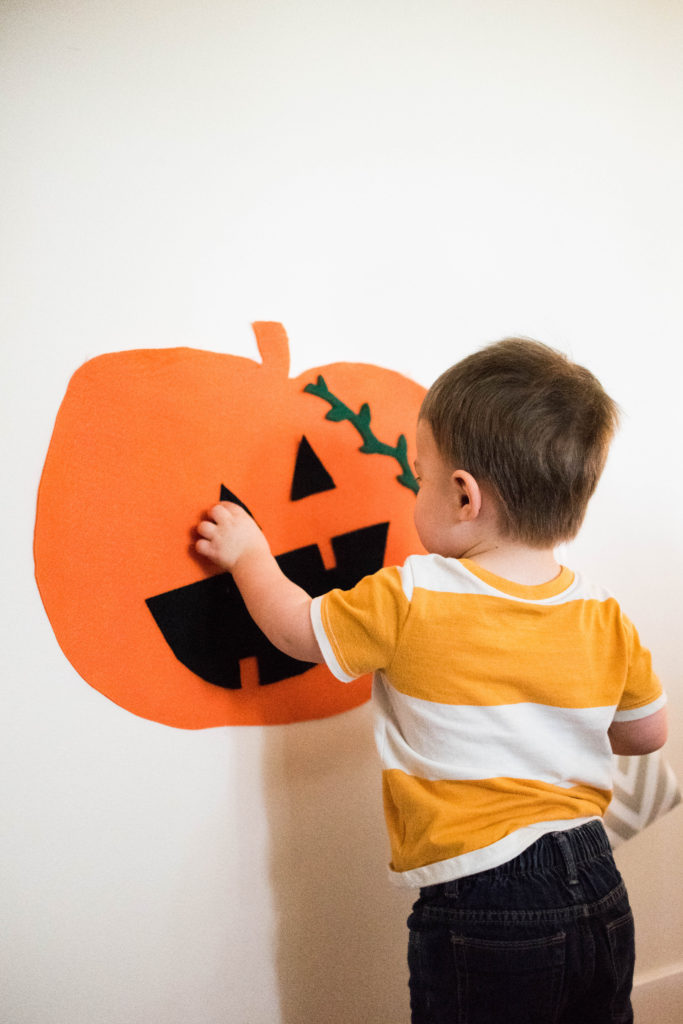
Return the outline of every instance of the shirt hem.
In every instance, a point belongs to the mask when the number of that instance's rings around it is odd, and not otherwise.
[[[636,721],[650,716],[663,708],[667,703],[667,698],[664,692],[660,697],[653,701],[638,708],[618,710],[614,713],[613,721],[618,723],[621,722]]]
[[[564,831],[581,826],[593,820],[602,820],[600,815],[592,815],[583,817],[541,822],[527,826],[486,847],[455,857],[401,872],[389,868],[389,877],[394,885],[407,888],[418,888],[450,881],[471,875],[500,866],[512,860],[543,836],[551,832]]]
[[[310,617],[314,633],[327,667],[334,676],[343,683],[351,683],[356,677],[347,674],[338,662],[324,626],[322,616],[322,595],[312,599],[310,607]]]

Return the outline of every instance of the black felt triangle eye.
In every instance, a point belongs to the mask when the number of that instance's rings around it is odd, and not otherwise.
[[[253,518],[254,518],[249,508],[232,492],[223,484],[221,486],[220,501],[227,501],[235,503],[241,507]]]
[[[290,500],[294,501],[335,488],[335,483],[312,448],[305,436],[303,436],[298,449],[291,490]]]

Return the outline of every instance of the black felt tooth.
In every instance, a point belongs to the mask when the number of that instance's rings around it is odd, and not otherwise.
[[[270,643],[249,615],[231,574],[223,573],[147,599],[146,603],[173,654],[192,672],[209,683],[228,689],[241,688],[239,660],[253,656],[257,659],[259,682],[263,686],[305,673],[313,664],[299,661],[283,654]],[[326,569],[317,545],[309,545],[278,556],[276,560],[285,574],[314,597],[336,587],[348,588],[383,565],[389,524],[385,522],[336,536],[331,541],[338,562],[334,568]]]

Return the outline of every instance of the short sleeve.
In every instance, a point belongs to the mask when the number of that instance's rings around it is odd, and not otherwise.
[[[393,658],[410,604],[403,591],[401,572],[396,568],[384,568],[362,580],[350,590],[334,590],[312,600],[311,615],[314,632],[328,668],[340,680],[348,682],[367,673],[387,669]]]
[[[642,645],[636,629],[627,617],[623,615],[623,625],[625,629],[628,648],[628,670],[626,684],[614,718],[615,722],[633,721],[653,714],[666,704],[666,698],[659,679],[653,670],[651,655],[648,649]]]

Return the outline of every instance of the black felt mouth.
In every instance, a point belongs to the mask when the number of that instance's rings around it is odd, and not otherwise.
[[[244,658],[256,657],[259,683],[263,685],[277,682],[303,673],[312,667],[312,663],[299,661],[283,654],[271,644],[249,615],[230,573],[222,574],[148,598],[146,603],[165,639],[178,660],[203,680],[224,688],[241,689],[239,661]],[[337,564],[332,570],[325,567],[317,544],[306,546],[278,556],[276,560],[284,574],[314,597],[334,588],[348,589],[365,576],[378,570],[384,563],[389,522],[384,522],[333,537],[331,541]]]

